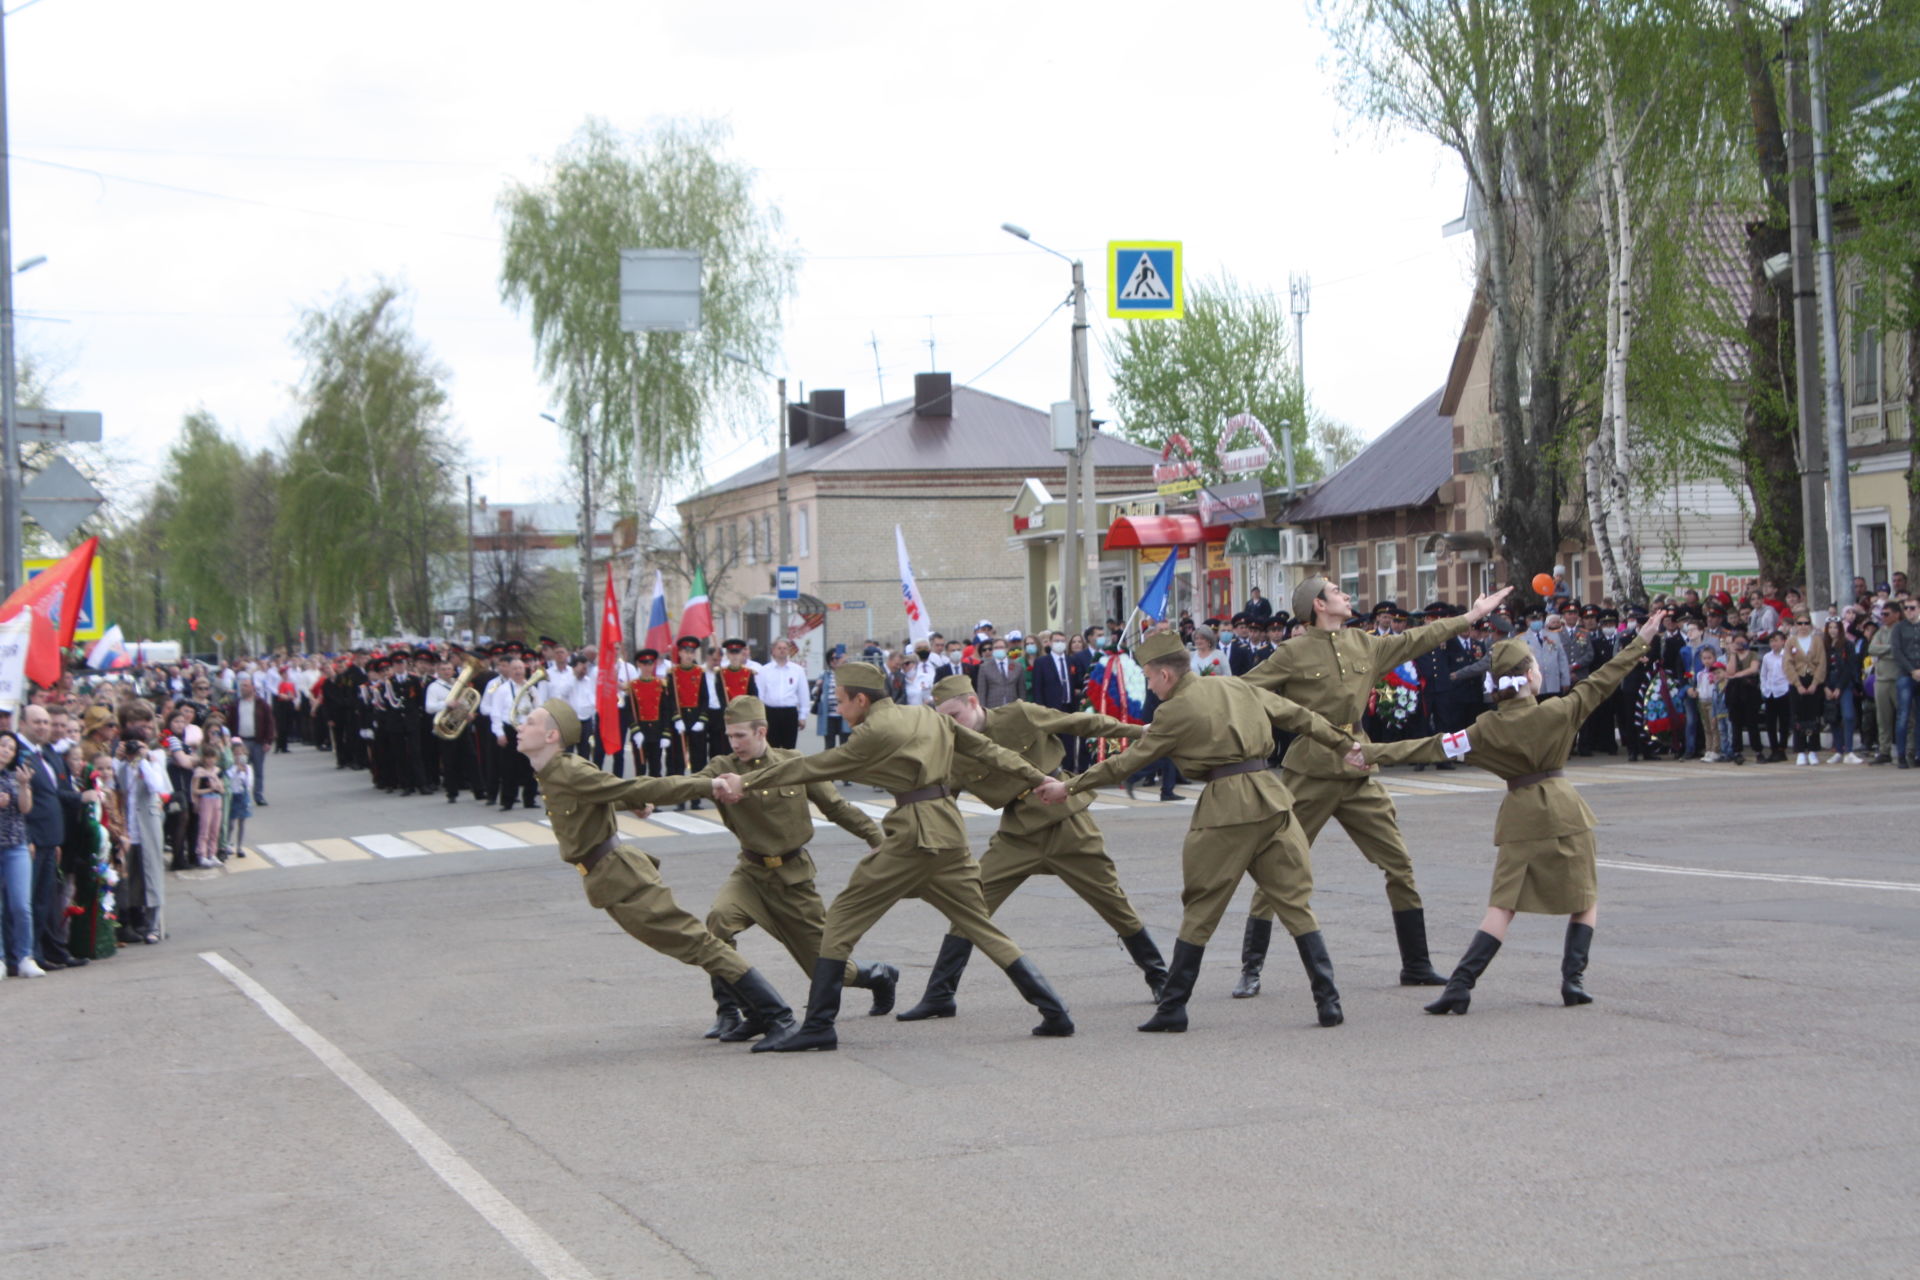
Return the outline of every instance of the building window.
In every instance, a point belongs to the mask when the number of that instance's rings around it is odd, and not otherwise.
[[[774,518],[770,513],[762,518],[762,526],[766,559],[770,562],[775,562],[778,551],[778,544],[776,540],[774,529]]]
[[[808,507],[801,505],[795,510],[795,553],[797,557],[804,558],[810,556],[810,523]]]
[[[1357,602],[1360,596],[1360,549],[1356,546],[1346,546],[1339,549],[1339,588]]]
[[[1425,548],[1426,539],[1422,539],[1416,557],[1415,599],[1409,603],[1409,608],[1422,607],[1438,598],[1438,577],[1437,552]]]
[[[1865,285],[1855,285],[1852,290],[1852,405],[1876,405],[1880,399],[1881,338],[1878,326],[1869,323],[1864,313],[1868,300]]]
[[[750,518],[746,523],[747,533],[744,560],[746,564],[751,565],[757,562],[758,548],[758,523]]]
[[[1397,542],[1379,542],[1374,545],[1374,573],[1376,585],[1376,593],[1373,598],[1374,604],[1395,599],[1397,592],[1397,574],[1399,563]]]

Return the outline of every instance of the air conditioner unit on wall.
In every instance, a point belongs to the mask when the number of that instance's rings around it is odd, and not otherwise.
[[[1324,562],[1321,540],[1318,535],[1290,529],[1282,531],[1280,546],[1282,564],[1289,565],[1320,564]]]

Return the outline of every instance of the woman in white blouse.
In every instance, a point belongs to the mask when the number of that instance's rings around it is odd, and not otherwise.
[[[1191,660],[1192,669],[1195,674],[1203,676],[1231,674],[1225,654],[1217,647],[1214,632],[1205,626],[1194,628],[1194,650]]]

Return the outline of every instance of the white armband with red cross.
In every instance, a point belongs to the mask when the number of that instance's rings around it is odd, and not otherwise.
[[[1444,753],[1449,760],[1462,758],[1471,752],[1472,746],[1467,731],[1460,731],[1442,735],[1441,742]]]

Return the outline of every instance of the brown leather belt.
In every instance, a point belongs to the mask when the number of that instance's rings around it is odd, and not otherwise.
[[[894,795],[895,807],[903,807],[918,803],[951,797],[952,793],[946,786],[938,784]]]
[[[589,875],[605,857],[612,853],[619,846],[619,837],[615,834],[586,853],[576,865],[583,877]]]
[[[1237,775],[1264,771],[1270,768],[1265,757],[1251,759],[1228,765],[1221,766],[1211,770],[1202,776],[1202,781],[1209,783]]]
[[[740,855],[767,868],[777,868],[800,855],[804,850],[804,846],[782,854],[772,855],[761,854],[751,850],[742,849]]]
[[[1512,778],[1507,781],[1507,788],[1509,792],[1513,792],[1542,783],[1547,780],[1564,776],[1564,769],[1553,769]]]

